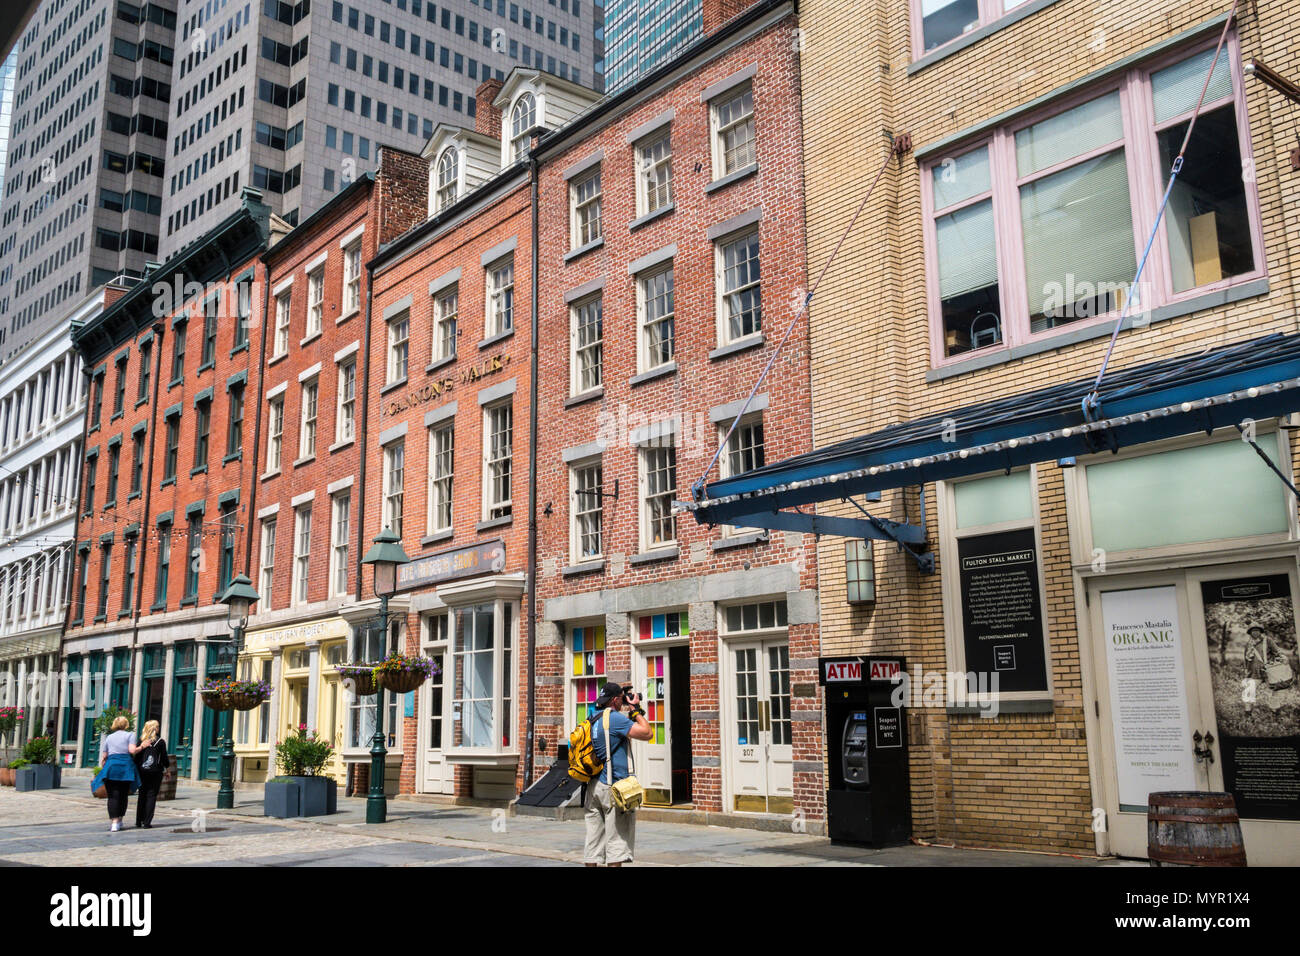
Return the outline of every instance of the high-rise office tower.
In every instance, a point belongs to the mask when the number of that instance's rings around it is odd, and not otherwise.
[[[17,67],[17,54],[11,52],[0,65],[0,196],[3,196],[3,187],[9,136],[12,116],[12,105]]]
[[[606,0],[604,17],[605,71],[605,93],[615,93],[663,63],[703,33],[703,0]]]
[[[232,213],[246,184],[260,189],[271,208],[292,223],[306,217],[355,176],[373,168],[380,143],[418,152],[439,122],[472,125],[477,84],[523,63],[600,90],[602,8],[589,0],[238,0],[45,0],[17,43],[12,122],[5,180],[0,190],[0,359],[12,354],[72,304],[117,275],[140,277],[147,262],[165,259]]]
[[[4,185],[0,205],[0,360],[14,353],[96,287],[123,273],[139,275],[146,260],[156,258],[166,142],[175,0],[151,0],[142,6],[122,0],[45,0],[12,51],[17,57]]]
[[[174,92],[159,253],[165,258],[235,210],[244,184],[260,189],[271,208],[293,224],[306,217],[359,174],[374,167],[380,143],[419,152],[439,122],[472,126],[477,84],[522,63],[597,88],[601,13],[591,0],[451,0],[437,3],[426,0],[278,0],[179,0]]]

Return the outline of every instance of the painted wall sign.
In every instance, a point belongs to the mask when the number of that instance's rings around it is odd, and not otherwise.
[[[1151,792],[1204,789],[1198,785],[1185,684],[1182,639],[1179,627],[1176,587],[1164,586],[1101,593],[1101,610],[1109,686],[1110,708],[1121,810],[1139,812],[1145,809]]]
[[[347,637],[349,633],[349,626],[343,619],[335,617],[327,619],[276,628],[269,628],[251,631],[246,634],[244,646],[248,649],[270,648],[300,643]]]
[[[505,568],[505,550],[504,543],[500,538],[415,559],[397,567],[397,589],[402,590],[439,583],[482,574],[503,572]]]
[[[1036,541],[1033,529],[1019,529],[958,539],[958,553],[962,619],[966,671],[978,674],[998,674],[999,691],[1046,691],[1048,687]]]
[[[472,384],[506,369],[511,364],[511,356],[506,353],[501,353],[462,367],[457,375],[433,380],[395,397],[385,404],[384,408],[386,415],[394,415],[411,408],[426,404],[442,397],[453,390],[457,384],[464,385]]]

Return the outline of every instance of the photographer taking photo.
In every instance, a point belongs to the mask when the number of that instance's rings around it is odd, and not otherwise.
[[[596,704],[596,712],[591,719],[594,756],[605,765],[599,777],[588,784],[585,803],[586,838],[584,856],[585,866],[607,865],[617,867],[633,859],[635,813],[617,809],[612,790],[614,784],[629,777],[629,760],[630,740],[650,741],[654,733],[641,706],[642,696],[631,691],[631,685],[624,686],[611,682],[605,685]],[[608,710],[608,732],[604,723]]]

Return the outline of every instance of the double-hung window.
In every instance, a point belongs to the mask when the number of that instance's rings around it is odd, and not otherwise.
[[[113,408],[113,418],[123,413],[125,396],[128,359],[124,355],[116,364],[115,390]]]
[[[716,247],[719,293],[719,341],[724,345],[762,332],[762,310],[760,281],[759,232],[755,231],[725,240]]]
[[[719,439],[726,439],[725,453],[721,461],[721,472],[724,477],[733,477],[761,467],[765,464],[764,435],[762,417],[760,413],[745,416],[727,438],[727,432],[733,424],[732,418],[721,422],[719,426]],[[735,535],[752,529],[727,525],[722,528],[724,536]]]
[[[245,281],[236,285],[237,312],[233,343],[233,348],[237,349],[248,346],[249,341],[249,325],[252,307],[252,287],[251,282]]]
[[[134,605],[134,595],[137,570],[138,548],[139,539],[137,533],[125,537],[124,573],[121,606],[122,613],[129,613]]]
[[[169,569],[171,553],[172,527],[171,522],[164,522],[158,526],[156,545],[157,564],[153,607],[157,609],[165,609],[167,602],[167,593],[169,581]],[[270,592],[261,592],[265,594]]]
[[[196,436],[193,468],[196,470],[205,469],[208,463],[208,451],[211,416],[211,399],[206,399],[197,403],[195,407],[195,415],[196,419],[195,432]]]
[[[458,310],[458,287],[454,286],[450,289],[442,292],[435,297],[434,306],[433,351],[432,358],[434,362],[453,358],[456,354]]]
[[[675,353],[674,336],[674,268],[668,268],[638,277],[639,365],[641,371],[647,371],[666,364],[673,360]]]
[[[186,343],[187,322],[183,320],[175,324],[173,332],[173,344],[172,381],[178,381],[182,379],[184,374]]]
[[[576,395],[598,388],[603,384],[603,298],[601,294],[597,295],[574,304],[571,308],[572,334],[571,369],[572,373],[571,394]]]
[[[347,595],[351,492],[343,491],[331,497],[332,513],[330,580],[330,597]]]
[[[429,431],[428,478],[429,483],[427,528],[429,535],[450,530],[453,524],[454,436],[453,424],[431,427]]]
[[[455,202],[457,197],[459,180],[459,162],[456,147],[448,147],[441,154],[436,165],[435,177],[434,210],[439,211],[446,208]]]
[[[101,575],[96,616],[96,620],[104,620],[106,616],[107,605],[111,576],[111,559],[112,543],[107,543],[101,546]]]
[[[571,248],[578,249],[596,241],[602,236],[601,215],[602,200],[601,171],[599,165],[595,170],[581,177],[570,185],[571,230]]]
[[[226,457],[238,455],[242,449],[242,431],[244,412],[244,387],[241,383],[229,387],[228,437]]]
[[[314,457],[316,453],[316,440],[319,385],[318,379],[314,378],[303,384],[302,388],[301,419],[299,449],[299,460],[308,459]]]
[[[276,324],[273,351],[273,357],[277,357],[287,354],[289,346],[291,293],[287,291],[276,297]]]
[[[710,110],[713,128],[713,159],[715,180],[747,169],[757,163],[754,111],[752,87],[747,84],[721,96],[712,103]]]
[[[387,385],[405,380],[408,374],[410,311],[404,311],[387,323],[388,348]]]
[[[514,285],[514,261],[512,255],[489,266],[487,272],[487,314],[485,324],[485,332],[487,336],[505,333],[513,328]]]
[[[923,173],[933,363],[976,350],[1020,345],[1067,325],[1115,318],[1126,305],[1136,320],[1160,306],[1262,275],[1258,202],[1253,184],[1241,172],[1252,164],[1236,75],[1239,56],[1235,39],[1230,39],[1211,78],[1183,171],[1174,187],[1139,289],[1132,290],[1138,255],[1155,222],[1156,209],[1213,59],[1213,47],[1130,71],[1088,97],[1054,113],[996,129],[989,138],[930,161]]]
[[[261,528],[259,582],[259,593],[262,597],[259,603],[262,610],[270,610],[273,606],[272,599],[273,593],[277,519],[273,516],[262,520]]]
[[[167,417],[166,422],[165,449],[163,476],[164,481],[175,480],[178,464],[179,435],[180,431],[180,414],[174,414]]]
[[[671,546],[676,544],[675,519],[672,509],[677,484],[675,447],[661,441],[640,447],[640,502],[641,546],[644,551]]]
[[[603,554],[602,518],[603,514],[603,471],[601,459],[575,463],[570,469],[571,502],[571,559],[575,564],[600,558]]]
[[[509,401],[484,408],[484,488],[483,492],[485,521],[512,515],[511,485],[513,446],[513,406]]]
[[[637,145],[638,176],[638,216],[645,216],[671,205],[673,200],[671,134],[665,133]]]
[[[343,282],[344,316],[360,309],[360,286],[362,245],[360,238],[344,249],[344,271]]]
[[[352,359],[344,362],[338,366],[337,407],[335,443],[342,443],[353,440],[355,433],[356,360]]]
[[[108,449],[109,463],[106,499],[106,506],[112,505],[116,503],[120,463],[120,454],[121,448],[120,443],[110,444]]]
[[[183,601],[191,604],[197,602],[199,586],[199,575],[203,564],[202,541],[202,533],[203,519],[202,512],[190,514],[187,527],[186,558]]]
[[[294,559],[292,593],[292,604],[299,605],[307,603],[308,597],[312,509],[309,504],[295,509]]]
[[[138,383],[136,405],[144,402],[148,399],[149,393],[152,367],[152,340],[145,340],[139,347],[139,363]],[[56,386],[55,391],[57,396],[57,377],[60,366],[56,366]]]
[[[283,395],[270,400],[268,407],[268,428],[267,469],[268,473],[274,473],[280,471],[282,464],[284,409]]]
[[[405,468],[404,441],[399,439],[384,447],[383,502],[383,517],[384,527],[390,530],[400,538],[402,534],[404,495],[404,472]]]
[[[219,295],[214,295],[205,302],[204,311],[204,335],[201,356],[201,369],[215,363],[216,345],[220,307],[220,299]]]
[[[141,494],[144,462],[144,451],[145,445],[143,433],[139,433],[134,436],[130,495]]]
[[[985,24],[991,23],[1012,10],[1023,5],[1028,0],[911,0],[913,43],[913,58],[918,58]]]
[[[323,308],[324,266],[308,274],[307,279],[308,293],[306,331],[306,337],[310,337],[320,332],[322,328]],[[355,269],[359,278],[359,271],[360,243],[357,243],[353,248],[356,254]]]

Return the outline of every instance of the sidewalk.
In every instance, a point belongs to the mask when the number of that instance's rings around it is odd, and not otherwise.
[[[433,865],[455,863],[474,865],[580,865],[584,829],[581,821],[509,815],[505,810],[390,799],[386,825],[365,824],[366,799],[340,797],[337,815],[285,820],[264,817],[260,788],[236,789],[234,810],[215,811],[216,787],[182,783],[174,801],[160,802],[154,830],[108,835],[103,801],[89,796],[88,782],[74,777],[61,790],[19,795],[9,788],[0,789],[0,859],[38,864],[129,864],[134,857],[114,850],[107,858],[100,848],[126,845],[126,839],[166,845],[173,859],[151,859],[167,865]],[[765,831],[646,820],[637,822],[637,865],[686,866],[1108,866],[1141,864],[1085,857],[909,845],[878,850],[832,845],[828,839],[791,832]],[[133,822],[134,800],[126,822]]]

